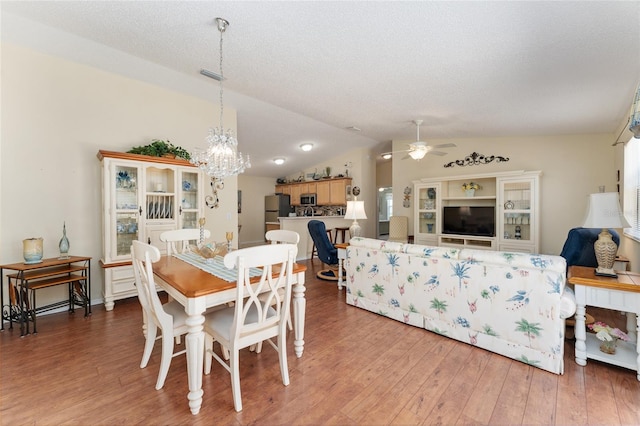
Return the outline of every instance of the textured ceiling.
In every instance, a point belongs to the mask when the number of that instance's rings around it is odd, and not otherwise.
[[[238,110],[238,133],[242,151],[251,153],[254,165],[248,174],[266,176],[293,174],[347,149],[363,146],[379,146],[392,140],[411,140],[416,133],[410,120],[423,119],[422,139],[590,133],[614,133],[627,117],[636,85],[640,79],[640,2],[254,2],[166,1],[144,2],[63,2],[2,1],[3,39],[10,36],[4,26],[7,15],[56,28],[108,47],[100,55],[111,71],[127,73],[125,61],[108,59],[120,51],[183,75],[174,84],[178,89],[193,90],[193,79],[208,86],[215,82],[198,74],[201,67],[217,72],[219,35],[212,18],[223,17],[231,23],[224,37],[226,103]],[[310,156],[299,153],[299,143],[312,140],[318,149]],[[44,31],[30,31],[31,45],[43,45]],[[285,166],[276,167],[270,160],[278,155],[288,158]],[[79,56],[92,54],[77,48],[66,56]],[[359,133],[345,129],[350,125],[362,129]]]

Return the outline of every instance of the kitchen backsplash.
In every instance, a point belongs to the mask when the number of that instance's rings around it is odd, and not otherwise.
[[[346,210],[346,206],[317,206],[313,207],[295,207],[296,216],[343,216]]]

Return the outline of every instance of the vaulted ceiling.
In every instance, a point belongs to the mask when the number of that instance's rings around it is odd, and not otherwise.
[[[367,146],[383,152],[392,140],[411,140],[415,134],[413,119],[423,119],[422,139],[592,133],[615,133],[628,114],[640,76],[640,2],[498,2],[302,1],[298,2],[204,1],[57,1],[53,2],[1,1],[3,39],[49,50],[64,57],[143,79],[218,102],[216,82],[198,74],[201,68],[218,71],[219,34],[212,21],[220,16],[231,22],[224,39],[225,104],[238,110],[238,137],[242,151],[251,154],[254,166],[247,174],[273,177],[292,174],[348,149]],[[316,145],[312,155],[301,153],[299,145],[309,140]],[[279,156],[288,159],[284,166],[275,166],[271,160]],[[76,36],[72,44],[69,34],[81,37],[85,48],[78,48]],[[157,72],[145,72],[142,63],[156,68]]]

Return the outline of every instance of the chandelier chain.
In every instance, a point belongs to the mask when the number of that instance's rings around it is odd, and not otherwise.
[[[223,122],[223,112],[224,108],[223,91],[223,82],[224,78],[223,65],[223,35],[226,28],[226,23],[218,21],[218,26],[220,33],[219,49],[220,51],[219,65],[220,75],[219,87],[220,105],[220,125],[222,129],[224,127]]]
[[[219,127],[209,129],[209,133],[206,139],[207,145],[205,149],[194,149],[190,162],[202,170],[209,176],[217,181],[221,181],[227,177],[236,175],[245,171],[245,169],[251,167],[250,159],[248,155],[245,157],[237,150],[238,142],[231,129],[224,130],[224,95],[223,82],[224,78],[223,63],[223,35],[229,24],[224,18],[216,18],[217,27],[220,33],[219,49],[220,51],[219,66],[220,72],[219,89],[220,107],[220,120]],[[217,207],[217,203],[207,204],[211,208]],[[214,187],[214,196],[216,192]]]

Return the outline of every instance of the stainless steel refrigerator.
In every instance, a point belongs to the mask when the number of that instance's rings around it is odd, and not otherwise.
[[[278,217],[287,217],[291,211],[290,198],[289,194],[277,194],[265,196],[265,222],[278,222]]]

